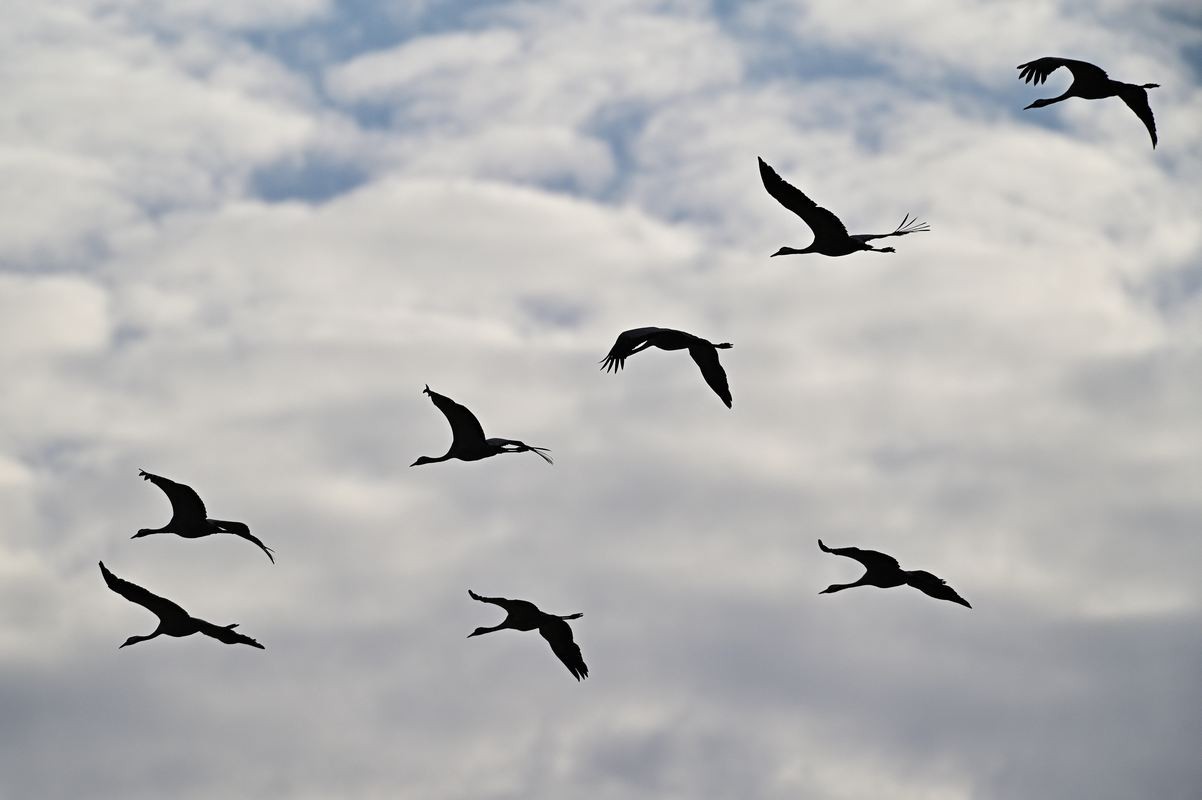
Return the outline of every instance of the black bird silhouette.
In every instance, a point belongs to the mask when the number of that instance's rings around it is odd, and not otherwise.
[[[970,604],[965,600],[943,580],[932,574],[921,570],[907,571],[901,569],[898,561],[892,557],[876,551],[859,549],[855,547],[829,548],[820,540],[818,540],[821,551],[851,558],[859,562],[865,567],[866,571],[860,579],[851,584],[834,584],[819,593],[833,593],[841,590],[859,586],[873,586],[883,588],[889,588],[907,584],[933,597],[957,603],[971,608]]]
[[[1137,85],[1111,80],[1105,70],[1095,65],[1082,61],[1056,57],[1043,57],[1018,66],[1020,79],[1033,85],[1043,84],[1052,72],[1061,67],[1066,67],[1072,74],[1074,80],[1061,96],[1036,100],[1023,109],[1039,108],[1073,97],[1088,99],[1099,99],[1117,96],[1124,101],[1146,126],[1155,149],[1158,140],[1154,117],[1149,104],[1146,89],[1159,87],[1152,83]]]
[[[588,669],[584,662],[579,646],[574,643],[571,627],[565,621],[583,617],[582,613],[560,616],[545,613],[528,601],[480,596],[469,589],[469,596],[475,600],[500,606],[507,612],[507,616],[500,624],[490,628],[478,627],[467,638],[507,628],[522,631],[537,629],[550,646],[554,653],[578,681],[588,677]]]
[[[209,519],[203,502],[197,493],[189,486],[140,470],[140,475],[160,488],[168,497],[172,505],[173,514],[169,522],[161,528],[154,529],[142,528],[131,539],[159,533],[172,533],[185,538],[198,538],[214,534],[227,533],[246,539],[261,548],[270,560],[274,563],[273,550],[252,534],[247,525],[241,522]]]
[[[801,191],[784,180],[760,157],[759,166],[762,181],[769,194],[785,207],[799,216],[813,231],[814,241],[804,249],[781,247],[773,256],[814,253],[830,256],[842,256],[861,251],[886,252],[896,252],[892,247],[877,248],[867,243],[873,240],[931,230],[928,224],[918,222],[907,214],[896,230],[886,234],[862,234],[850,235],[841,220],[829,210],[818,205]]]
[[[126,580],[117,577],[106,568],[102,561],[98,563],[106,584],[110,589],[131,602],[141,605],[159,617],[159,624],[155,631],[146,636],[131,636],[119,648],[162,635],[181,637],[201,633],[228,644],[244,644],[260,649],[266,649],[258,641],[235,631],[238,623],[221,626],[190,616],[185,610],[176,604]]]
[[[625,331],[619,335],[606,357],[600,362],[604,371],[617,371],[623,368],[626,358],[649,347],[656,347],[668,351],[687,349],[710,387],[722,400],[729,409],[732,405],[732,397],[725,372],[719,361],[717,350],[733,348],[731,343],[714,343],[683,331],[656,327],[644,327]]]
[[[551,458],[545,454],[550,449],[528,445],[520,441],[500,438],[485,438],[483,428],[471,411],[447,397],[432,391],[427,384],[422,392],[429,395],[434,404],[446,417],[452,429],[453,441],[447,453],[440,457],[420,456],[410,467],[454,459],[474,461],[505,453],[533,452],[549,463],[553,463]]]

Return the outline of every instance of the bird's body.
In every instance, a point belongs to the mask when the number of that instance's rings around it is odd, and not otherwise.
[[[668,351],[687,349],[708,384],[729,409],[733,404],[726,374],[720,363],[717,350],[734,347],[729,343],[714,343],[683,331],[656,327],[644,327],[625,331],[620,334],[602,363],[602,369],[608,372],[622,369],[626,358],[647,348],[655,347]]]
[[[1024,108],[1040,108],[1074,97],[1085,99],[1100,99],[1119,96],[1140,119],[1148,130],[1154,149],[1158,141],[1155,120],[1148,101],[1146,89],[1157,88],[1157,84],[1136,85],[1112,80],[1104,70],[1090,63],[1072,59],[1053,57],[1044,57],[1018,66],[1020,79],[1033,85],[1043,84],[1052,72],[1061,67],[1068,69],[1074,80],[1061,96],[1036,100]]]
[[[209,519],[203,501],[191,487],[141,470],[140,475],[157,486],[166,494],[172,505],[172,517],[166,525],[155,529],[140,529],[131,539],[161,533],[170,533],[186,538],[197,538],[222,533],[234,535],[247,540],[258,546],[274,564],[273,550],[252,534],[248,526],[241,522]]]
[[[440,457],[421,456],[411,466],[433,463],[454,459],[466,461],[474,461],[506,453],[533,452],[549,463],[553,463],[551,458],[545,454],[549,449],[527,445],[522,441],[499,438],[486,438],[482,426],[470,410],[445,396],[434,392],[426,385],[423,391],[448,420],[453,432],[453,441],[447,453]]]
[[[933,597],[957,603],[970,608],[972,606],[941,579],[931,573],[920,570],[902,570],[898,561],[892,557],[880,552],[853,547],[829,548],[819,541],[821,551],[851,558],[861,563],[866,571],[858,581],[848,584],[834,584],[819,593],[831,593],[859,586],[872,586],[880,588],[891,588],[903,585],[909,585]]]
[[[800,217],[812,230],[815,240],[807,247],[802,249],[783,247],[772,256],[814,253],[834,257],[865,251],[880,252],[896,252],[892,247],[877,248],[868,243],[873,240],[919,232],[929,231],[929,226],[911,219],[908,213],[895,231],[884,234],[849,234],[844,224],[834,213],[820,206],[801,191],[784,180],[760,157],[759,166],[762,181],[768,193],[782,205]]]
[[[233,630],[237,624],[222,626],[191,616],[180,606],[145,589],[114,575],[100,562],[99,566],[107,586],[113,591],[128,600],[147,608],[159,618],[159,626],[148,636],[133,636],[126,640],[119,648],[162,635],[183,637],[198,633],[206,635],[228,644],[244,644],[260,649],[265,649],[259,642]]]
[[[504,629],[528,631],[537,629],[550,646],[555,654],[578,681],[589,676],[578,645],[574,642],[571,629],[566,620],[581,618],[581,613],[562,616],[545,613],[528,601],[480,596],[469,589],[469,596],[478,601],[498,605],[506,611],[507,616],[500,624],[489,628],[477,628],[468,638]]]

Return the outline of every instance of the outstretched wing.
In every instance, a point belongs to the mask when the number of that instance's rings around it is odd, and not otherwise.
[[[851,558],[859,562],[869,571],[900,569],[899,562],[894,558],[886,554],[876,551],[862,549],[855,547],[829,548],[820,540],[818,540],[821,551]]]
[[[907,573],[907,583],[932,597],[957,603],[971,608],[970,604],[942,579],[928,572],[918,570]]]
[[[604,371],[616,371],[623,368],[625,360],[638,350],[645,349],[646,340],[663,329],[656,327],[644,327],[624,331],[618,336],[606,357],[600,362]],[[645,346],[640,349],[639,344]]]
[[[477,594],[469,589],[468,592],[470,597],[475,600],[500,606],[509,613],[537,612],[537,608],[533,604],[526,601],[495,597],[485,597]]]
[[[190,487],[163,477],[140,470],[139,474],[145,479],[159,487],[167,496],[172,504],[173,514],[173,520],[191,520],[196,519],[203,520],[207,518],[207,513],[204,503],[196,492]]]
[[[732,408],[732,397],[729,387],[726,373],[720,362],[716,348],[707,342],[690,347],[689,353],[699,368],[706,382],[710,387],[722,400],[728,408]]]
[[[260,649],[266,648],[256,640],[233,629],[237,627],[237,623],[225,626],[221,626],[202,620],[197,619],[198,627],[200,632],[227,644],[243,644]]]
[[[160,597],[137,585],[116,576],[107,569],[103,562],[99,562],[100,569],[106,583],[109,588],[129,601],[143,606],[165,621],[176,619],[187,619],[189,616],[185,610],[176,604],[164,598]]]
[[[838,217],[828,210],[818,205],[801,191],[784,180],[762,158],[758,158],[762,181],[769,194],[785,207],[799,216],[813,231],[816,238],[847,237],[848,231]]]
[[[431,390],[427,385],[424,391],[429,395],[433,403],[446,417],[452,429],[453,435],[453,447],[457,445],[464,445],[468,446],[483,444],[485,437],[483,429],[477,418],[465,407],[445,396]]]
[[[1061,67],[1065,67],[1069,69],[1075,79],[1086,81],[1096,81],[1109,79],[1107,73],[1099,67],[1090,63],[1077,60],[1055,57],[1042,57],[1018,66],[1020,79],[1033,85],[1038,85],[1044,83],[1052,72]]]
[[[1158,142],[1155,120],[1149,104],[1146,88],[1132,86],[1125,88],[1118,95],[1145,125],[1150,135],[1154,149]]]
[[[575,644],[570,625],[565,621],[556,617],[547,617],[539,627],[539,632],[550,645],[554,653],[578,681],[588,677],[588,669],[585,663],[579,646]]]

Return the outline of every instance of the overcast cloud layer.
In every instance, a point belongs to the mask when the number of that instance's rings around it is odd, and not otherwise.
[[[730,798],[1196,798],[1202,795],[1202,535],[1202,17],[1188,2],[897,2],[674,1],[418,2],[77,0],[7,8],[0,63],[0,359],[7,374],[0,421],[0,796],[40,798],[427,798],[431,800],[726,800]],[[806,246],[810,234],[759,185],[757,154],[860,231],[888,231],[907,211],[931,222],[932,233],[896,240],[896,256],[767,258],[781,245]],[[1095,60],[1121,81],[1152,82],[1160,148],[1119,100],[1021,108],[1068,85],[1060,73],[1039,89],[1020,84],[1014,65],[1046,54]],[[683,354],[640,354],[616,377],[596,370],[618,331],[645,325],[676,327],[722,342],[735,403],[727,412]],[[155,620],[103,587],[99,561],[215,623],[239,622],[265,653],[192,636],[115,649]],[[817,595],[860,568],[817,551],[816,540],[880,549],[945,577],[975,606],[971,611],[904,589]],[[140,467],[196,486],[216,517],[243,520],[278,553],[277,566],[236,537],[128,539],[170,516],[166,498],[136,476]],[[468,588],[570,614],[592,676],[578,685],[534,633],[463,638],[501,614],[466,597]],[[488,432],[553,448],[553,468],[530,455],[408,469],[417,455],[442,455],[451,433],[421,390],[425,383],[474,409]]]

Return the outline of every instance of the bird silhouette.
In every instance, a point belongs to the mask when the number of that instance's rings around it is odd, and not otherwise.
[[[485,438],[483,428],[471,411],[447,397],[433,391],[426,385],[422,393],[429,395],[434,404],[446,417],[452,429],[453,441],[447,453],[440,457],[420,456],[410,467],[454,459],[474,461],[505,453],[533,452],[549,463],[553,463],[551,458],[545,454],[550,449],[528,445],[520,441],[500,438]]]
[[[467,638],[504,629],[524,631],[538,629],[543,638],[549,643],[553,652],[578,681],[588,677],[588,669],[584,662],[579,646],[574,643],[571,627],[565,621],[583,617],[582,613],[561,616],[545,613],[528,601],[480,596],[469,589],[469,596],[475,600],[500,606],[508,614],[500,624],[489,628],[479,626]]]
[[[831,593],[859,586],[873,586],[881,588],[889,588],[907,584],[933,597],[957,603],[971,608],[970,604],[944,581],[931,573],[919,570],[913,571],[902,570],[897,559],[879,552],[852,547],[828,548],[822,541],[818,540],[821,551],[851,558],[861,563],[867,570],[860,579],[851,584],[834,584],[819,593]]]
[[[246,539],[261,548],[274,564],[273,550],[252,534],[246,524],[232,521],[209,519],[203,502],[197,493],[189,486],[140,470],[139,475],[157,486],[166,494],[172,505],[172,517],[166,525],[156,529],[142,528],[131,539],[161,533],[172,533],[185,538],[196,538],[223,533],[230,534]]]
[[[141,587],[116,576],[107,569],[102,561],[98,563],[106,584],[110,589],[131,602],[141,605],[159,617],[158,627],[148,636],[131,636],[117,649],[162,635],[183,637],[198,633],[204,634],[227,644],[244,644],[260,649],[266,649],[257,641],[233,630],[238,624],[220,626],[191,616],[180,606]]]
[[[800,217],[812,230],[815,239],[808,247],[801,249],[782,247],[772,256],[815,253],[833,257],[842,256],[861,251],[886,252],[896,252],[892,247],[877,248],[868,243],[872,240],[929,231],[930,227],[925,223],[920,223],[906,214],[896,231],[884,234],[860,234],[850,235],[842,222],[834,213],[818,205],[801,191],[784,180],[760,157],[759,168],[763,183],[768,193],[782,205]]]
[[[1023,109],[1040,108],[1073,97],[1085,99],[1099,99],[1117,96],[1145,123],[1155,149],[1158,140],[1154,117],[1149,104],[1146,90],[1160,86],[1152,83],[1136,85],[1113,80],[1098,66],[1082,61],[1056,57],[1043,57],[1018,66],[1020,79],[1033,85],[1043,84],[1052,72],[1061,67],[1067,68],[1073,76],[1073,83],[1058,97],[1036,100]]]
[[[656,327],[644,327],[625,331],[619,335],[605,358],[600,362],[604,371],[617,371],[623,368],[626,358],[649,347],[656,347],[668,351],[687,349],[710,387],[722,400],[729,409],[732,405],[732,397],[725,372],[719,361],[717,350],[733,348],[731,343],[714,343],[683,331]]]

